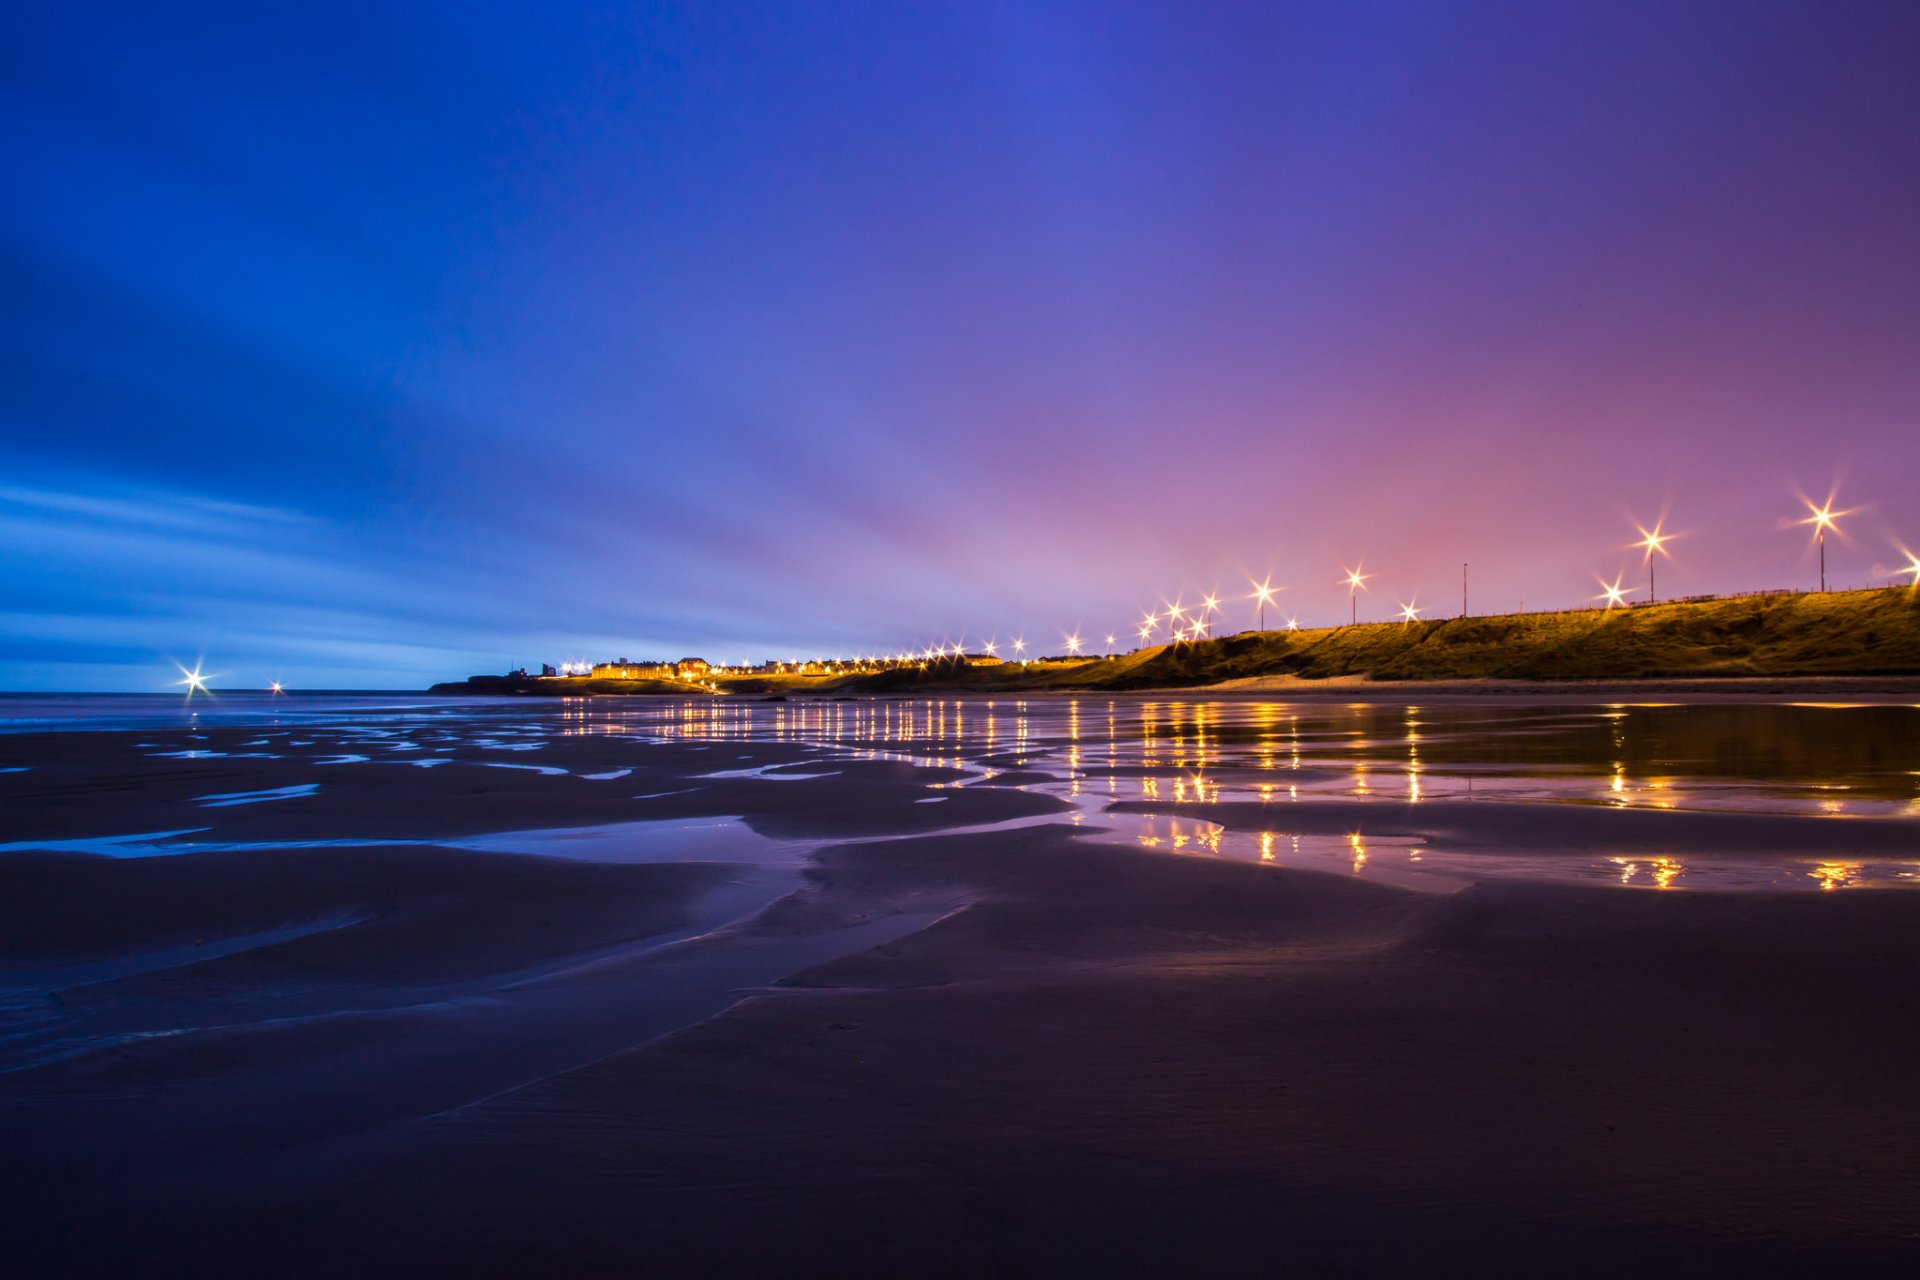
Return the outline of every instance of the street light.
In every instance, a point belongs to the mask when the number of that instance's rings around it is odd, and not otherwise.
[[[1065,636],[1065,642],[1070,654],[1078,655],[1081,649],[1082,642],[1077,633]]]
[[[1345,585],[1349,586],[1350,602],[1350,624],[1357,624],[1357,591],[1364,588],[1365,581],[1373,575],[1363,574],[1359,569],[1364,566],[1347,569],[1343,568],[1346,573]]]
[[[1621,585],[1621,580],[1625,575],[1618,575],[1613,583],[1609,584],[1603,579],[1597,579],[1603,587],[1604,594],[1594,599],[1605,599],[1608,612],[1617,605],[1624,605],[1627,592]]]
[[[1837,519],[1850,513],[1832,511],[1832,496],[1825,504],[1817,507],[1809,500],[1802,499],[1812,514],[1797,523],[1813,525],[1819,549],[1820,575],[1819,580],[1821,593],[1826,591],[1825,541],[1827,529],[1832,528],[1838,533]]]
[[[1642,540],[1631,545],[1644,549],[1649,572],[1649,604],[1657,601],[1657,593],[1655,583],[1655,562],[1654,557],[1656,553],[1672,557],[1665,549],[1664,544],[1675,536],[1661,533],[1662,522],[1657,522],[1651,531],[1635,524],[1642,536]]]
[[[1422,610],[1412,601],[1401,603],[1400,613],[1405,623],[1410,623],[1416,620]]]
[[[1907,554],[1908,564],[1895,572],[1912,575],[1913,580],[1911,586],[1920,587],[1920,557],[1903,550],[1903,554]]]
[[[1106,649],[1106,656],[1111,656],[1112,651],[1116,638],[1114,634],[1109,634],[1105,637]]]
[[[1250,582],[1254,589],[1250,598],[1257,599],[1257,625],[1259,630],[1264,631],[1264,605],[1271,601],[1275,593],[1275,588],[1271,587],[1270,577],[1264,582]]]

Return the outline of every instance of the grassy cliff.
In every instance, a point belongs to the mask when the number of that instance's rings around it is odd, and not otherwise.
[[[1193,643],[1159,646],[1114,657],[975,667],[954,660],[872,674],[835,676],[759,675],[715,678],[719,693],[739,696],[908,694],[937,692],[1012,693],[1053,689],[1114,690],[1202,686],[1267,676],[1315,680],[1361,678],[1377,681],[1554,681],[1764,677],[1920,675],[1920,590],[1889,588],[1839,593],[1768,595],[1599,610],[1461,618],[1411,623],[1374,623],[1300,631],[1249,632]],[[553,680],[476,677],[462,684],[436,685],[435,692],[702,696],[708,690],[677,681]]]
[[[1920,592],[1899,588],[1841,593],[1760,596],[1591,611],[1476,617],[1409,623],[1379,623],[1292,632],[1253,632],[1081,662],[903,672],[841,681],[841,692],[926,688],[978,690],[1068,688],[1115,689],[1193,686],[1261,676],[1292,676],[1308,680],[1358,676],[1377,681],[1505,680],[1525,681],[1920,674]]]

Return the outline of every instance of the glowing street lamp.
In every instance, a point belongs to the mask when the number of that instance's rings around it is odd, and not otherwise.
[[[1138,634],[1144,646],[1149,641],[1152,629],[1151,626],[1143,624],[1139,629]]]
[[[1797,522],[1804,525],[1809,524],[1814,525],[1816,538],[1819,548],[1819,590],[1824,593],[1826,589],[1825,556],[1825,541],[1827,530],[1831,528],[1838,532],[1837,518],[1850,513],[1832,511],[1832,500],[1831,495],[1825,505],[1816,507],[1810,500],[1803,500],[1811,513],[1810,517]]]
[[[1655,587],[1655,553],[1671,557],[1670,552],[1665,551],[1664,543],[1671,540],[1674,535],[1663,534],[1661,530],[1662,522],[1657,522],[1652,531],[1636,525],[1642,535],[1642,540],[1631,545],[1644,549],[1649,575],[1649,604],[1657,601],[1657,593]]]
[[[195,668],[190,671],[183,667],[178,668],[183,672],[184,679],[173,683],[186,686],[187,695],[190,699],[195,693],[207,693],[206,677],[202,672],[198,663]]]
[[[1907,555],[1908,564],[1901,568],[1897,572],[1911,575],[1913,579],[1911,586],[1920,587],[1920,557],[1903,549],[1903,553]]]
[[[1179,625],[1184,615],[1185,611],[1182,605],[1178,601],[1168,606],[1167,615],[1169,627],[1175,644],[1185,638],[1184,634],[1185,628]]]
[[[1254,589],[1251,597],[1257,600],[1257,625],[1259,630],[1264,631],[1264,605],[1271,601],[1276,589],[1271,587],[1270,577],[1264,582],[1250,582]]]
[[[997,642],[990,640],[984,646],[984,652],[989,656],[997,656]]]
[[[1624,605],[1627,592],[1621,585],[1621,578],[1625,575],[1619,575],[1612,584],[1606,583],[1604,579],[1597,579],[1603,587],[1604,594],[1594,599],[1605,599],[1608,612],[1617,605]]]
[[[1372,576],[1361,572],[1359,567],[1345,570],[1346,574],[1345,585],[1349,586],[1350,602],[1350,624],[1357,624],[1357,591],[1364,588],[1365,581]]]
[[[1116,638],[1114,634],[1109,634],[1105,637],[1106,649],[1106,656],[1111,656],[1112,651]]]
[[[1219,602],[1217,595],[1209,594],[1202,600],[1203,617],[1209,616],[1214,612],[1218,610]]]
[[[1065,642],[1070,654],[1075,655],[1079,655],[1082,645],[1081,638],[1076,634],[1065,636]]]
[[[1026,646],[1023,638],[1016,638],[1013,644],[1015,655],[1024,654]]]
[[[1297,617],[1290,616],[1287,621],[1286,630],[1291,631],[1295,631],[1299,630],[1299,626]]]
[[[1414,601],[1401,603],[1400,610],[1400,615],[1405,623],[1410,623],[1418,619],[1418,615],[1423,611],[1417,607]]]
[[[269,692],[274,695],[281,695],[284,691],[281,681],[271,681]]]

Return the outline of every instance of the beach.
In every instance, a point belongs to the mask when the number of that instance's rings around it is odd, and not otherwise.
[[[0,1064],[4,1248],[30,1274],[112,1274],[135,1267],[310,1274],[746,1274],[1375,1273],[1436,1266],[1490,1274],[1764,1270],[1767,1274],[1905,1271],[1920,1244],[1920,1026],[1909,993],[1920,971],[1913,707],[1697,709],[1332,707],[1100,700],[411,706],[0,734],[0,967],[6,993]]]

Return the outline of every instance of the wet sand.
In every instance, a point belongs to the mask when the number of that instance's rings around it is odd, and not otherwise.
[[[376,737],[247,729],[12,736],[0,748],[31,770],[0,776],[6,843],[193,829],[200,844],[338,842],[114,859],[76,850],[0,853],[0,967],[7,1021],[0,1047],[0,1245],[24,1274],[116,1274],[136,1267],[306,1274],[1062,1274],[1478,1272],[1612,1274],[1622,1270],[1894,1273],[1920,1257],[1919,894],[1660,893],[1512,881],[1440,892],[1102,843],[1051,797],[900,759],[834,760],[793,743],[552,736],[526,732],[417,745],[450,762],[421,769]],[[1912,821],[1446,802],[1365,806],[1368,829],[1489,850],[1571,845],[1728,853],[1879,849],[1915,852]],[[726,814],[801,855],[684,860],[643,832],[616,862],[434,845],[494,831]],[[1288,810],[1337,833],[1359,807],[1328,798]],[[1258,825],[1262,806],[1230,801],[1188,809],[1230,827]],[[216,799],[307,786],[318,790],[226,806]]]

